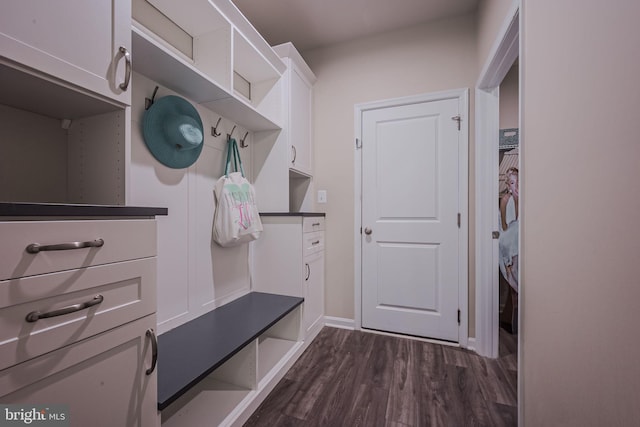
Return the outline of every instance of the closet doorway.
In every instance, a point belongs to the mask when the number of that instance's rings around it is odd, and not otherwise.
[[[500,85],[499,114],[499,177],[498,197],[499,237],[498,241],[499,253],[498,265],[499,269],[499,323],[501,328],[512,336],[507,336],[501,333],[501,337],[506,337],[511,341],[515,341],[518,330],[519,250],[519,209],[520,205],[519,186],[519,67],[517,59]]]
[[[515,4],[499,33],[490,59],[483,69],[475,92],[476,100],[476,283],[476,350],[479,354],[493,358],[498,357],[499,343],[500,287],[500,249],[499,240],[501,232],[500,204],[500,179],[499,175],[500,161],[499,147],[500,135],[500,86],[519,56],[519,7]],[[511,305],[518,307],[518,300],[515,296]],[[518,121],[512,129],[520,127]],[[515,326],[519,323],[515,316]],[[514,272],[516,279],[519,273]],[[521,177],[519,172],[518,185]],[[523,135],[518,134],[518,140]]]

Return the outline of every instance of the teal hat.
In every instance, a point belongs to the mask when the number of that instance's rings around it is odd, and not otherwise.
[[[166,96],[155,101],[144,114],[143,121],[143,133],[145,142],[149,150],[158,161],[171,168],[177,169],[189,167],[198,159],[203,147],[203,127],[201,119],[196,109],[186,100],[177,96]]]

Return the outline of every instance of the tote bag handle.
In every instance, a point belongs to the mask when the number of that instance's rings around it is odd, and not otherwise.
[[[245,177],[245,173],[243,167],[242,162],[237,144],[237,141],[233,138],[228,138],[227,156],[225,170],[224,175],[228,177],[231,167],[231,159],[233,155],[234,171],[236,172],[240,171],[242,176]]]

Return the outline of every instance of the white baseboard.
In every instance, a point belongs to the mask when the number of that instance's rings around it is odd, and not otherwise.
[[[355,320],[353,319],[341,318],[339,317],[325,316],[325,326],[333,327],[338,328],[354,330],[355,328]]]
[[[477,353],[476,348],[476,338],[474,337],[469,337],[467,343],[467,349],[473,351]]]
[[[336,317],[329,316],[325,316],[325,326],[346,329],[355,330],[355,320],[351,319]],[[372,331],[367,330],[368,332],[379,333],[389,335],[415,339],[423,341],[441,344],[446,345],[451,345],[456,346],[458,345],[442,341],[427,339],[425,338],[409,337],[402,335],[377,331]],[[476,337],[468,337],[466,348],[477,353],[476,346]]]

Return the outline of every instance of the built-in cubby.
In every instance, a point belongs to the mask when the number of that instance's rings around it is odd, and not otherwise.
[[[219,92],[208,91],[200,92],[200,98],[196,98],[190,93],[172,87],[172,89],[200,102],[228,96],[231,88],[231,24],[207,1],[191,2],[188,8],[178,2],[159,0],[133,0],[133,24],[134,50],[137,59],[143,54],[144,61],[135,60],[135,70],[163,84],[183,85],[188,89],[192,84],[188,79],[194,77],[186,74],[187,81],[180,75],[174,75],[171,71],[178,71],[182,73],[198,73],[211,85],[220,88]],[[155,62],[163,60],[174,65],[170,69],[151,70]],[[137,39],[142,33],[146,36],[147,44],[142,44]],[[164,78],[154,78],[156,73]],[[162,58],[167,56],[176,58]],[[195,85],[192,90],[197,90]]]
[[[91,204],[124,205],[126,198],[126,156],[129,124],[125,107],[109,99],[3,59],[0,63],[0,131],[0,201],[11,202]]]
[[[272,379],[276,372],[279,372],[281,367],[287,361],[291,359],[291,354],[299,347],[299,343],[302,339],[301,330],[301,310],[297,309],[290,313],[277,323],[261,335],[258,339],[258,345],[257,352],[258,360],[257,379],[259,388],[263,387],[265,383]]]
[[[281,74],[271,62],[266,60],[262,54],[239,31],[234,29],[233,34],[233,51],[234,93],[237,97],[238,94],[257,110],[263,112],[277,123],[282,123],[281,97],[282,98],[280,78]]]
[[[232,23],[214,2],[204,0],[192,1],[187,9],[181,3],[168,0],[134,0],[133,5],[132,43],[136,58],[134,65],[135,71],[227,118],[250,131],[279,130],[282,126],[282,116],[280,106],[280,78],[285,69],[284,63],[270,51],[270,47],[262,39],[263,47],[258,46]]]
[[[158,347],[158,403],[163,427],[194,425],[228,425],[242,423],[256,408],[259,403],[272,389],[303,350],[302,319],[302,298],[264,293],[253,292],[159,336]]]
[[[161,412],[161,427],[179,427],[195,425],[202,425],[203,421],[208,425],[215,426],[229,424],[238,407],[255,392],[256,384],[256,366],[257,342],[255,341],[241,350],[225,363],[210,374]]]
[[[131,54],[130,5],[128,1],[102,0],[91,2],[60,2],[50,3],[28,0],[6,3],[0,17],[0,202],[13,202],[124,205],[127,199],[126,188],[129,129],[128,107],[131,101]]]
[[[293,170],[289,170],[289,212],[308,212],[313,210],[313,196],[311,190],[311,177],[299,173]]]

